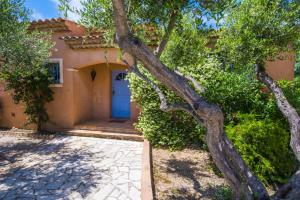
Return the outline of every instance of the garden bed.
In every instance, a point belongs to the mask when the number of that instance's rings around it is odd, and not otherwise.
[[[153,148],[153,174],[154,178],[156,199],[160,200],[191,199],[189,200],[195,199],[208,200],[212,199],[219,200],[227,200],[231,199],[231,193],[226,183],[225,179],[218,175],[216,175],[211,159],[209,157],[209,153],[205,151],[196,149],[187,149],[180,151],[171,152],[167,150]]]

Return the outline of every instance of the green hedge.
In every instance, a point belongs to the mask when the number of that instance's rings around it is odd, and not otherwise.
[[[226,133],[242,156],[248,165],[265,184],[278,183],[284,183],[292,174],[296,168],[296,160],[289,146],[290,136],[289,131],[284,128],[286,126],[280,121],[276,121],[269,119],[257,119],[258,116],[251,114],[238,114],[235,121],[226,126]]]

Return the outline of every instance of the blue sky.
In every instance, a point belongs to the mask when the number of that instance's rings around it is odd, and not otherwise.
[[[58,4],[59,0],[25,0],[25,6],[31,10],[32,12],[31,19],[33,20],[44,19],[55,18],[60,17],[58,9]],[[70,5],[78,8],[80,8],[80,0],[72,0]],[[72,20],[78,20],[79,16],[73,13],[69,13],[69,14],[68,18]]]

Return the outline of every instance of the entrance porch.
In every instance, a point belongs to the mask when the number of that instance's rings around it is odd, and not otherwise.
[[[135,102],[130,102],[130,93],[128,80],[125,79],[126,75],[126,65],[110,64],[100,64],[78,68],[74,74],[74,117],[73,128],[79,130],[85,130],[106,132],[135,134],[138,132],[133,128],[133,124],[137,119],[139,111]]]
[[[119,120],[115,119],[104,121],[97,120],[93,119],[95,120],[89,120],[75,125],[74,128],[78,130],[86,130],[95,131],[108,132],[115,133],[134,134],[139,134],[139,132],[134,128],[133,124],[134,122],[130,120]]]
[[[115,139],[122,140],[141,141],[139,142],[144,141],[144,139],[142,135],[133,127],[133,122],[129,120],[122,120],[124,121],[118,120],[101,121],[97,120],[89,120],[78,124],[74,126],[74,129],[68,129],[64,131],[64,134],[74,136],[91,137],[100,138]]]

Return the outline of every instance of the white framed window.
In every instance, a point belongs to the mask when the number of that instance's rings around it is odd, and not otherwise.
[[[53,81],[53,82],[50,86],[58,87],[62,87],[63,81],[63,59],[61,58],[50,58],[48,63],[46,63],[46,67],[48,68],[50,76],[52,77]]]

